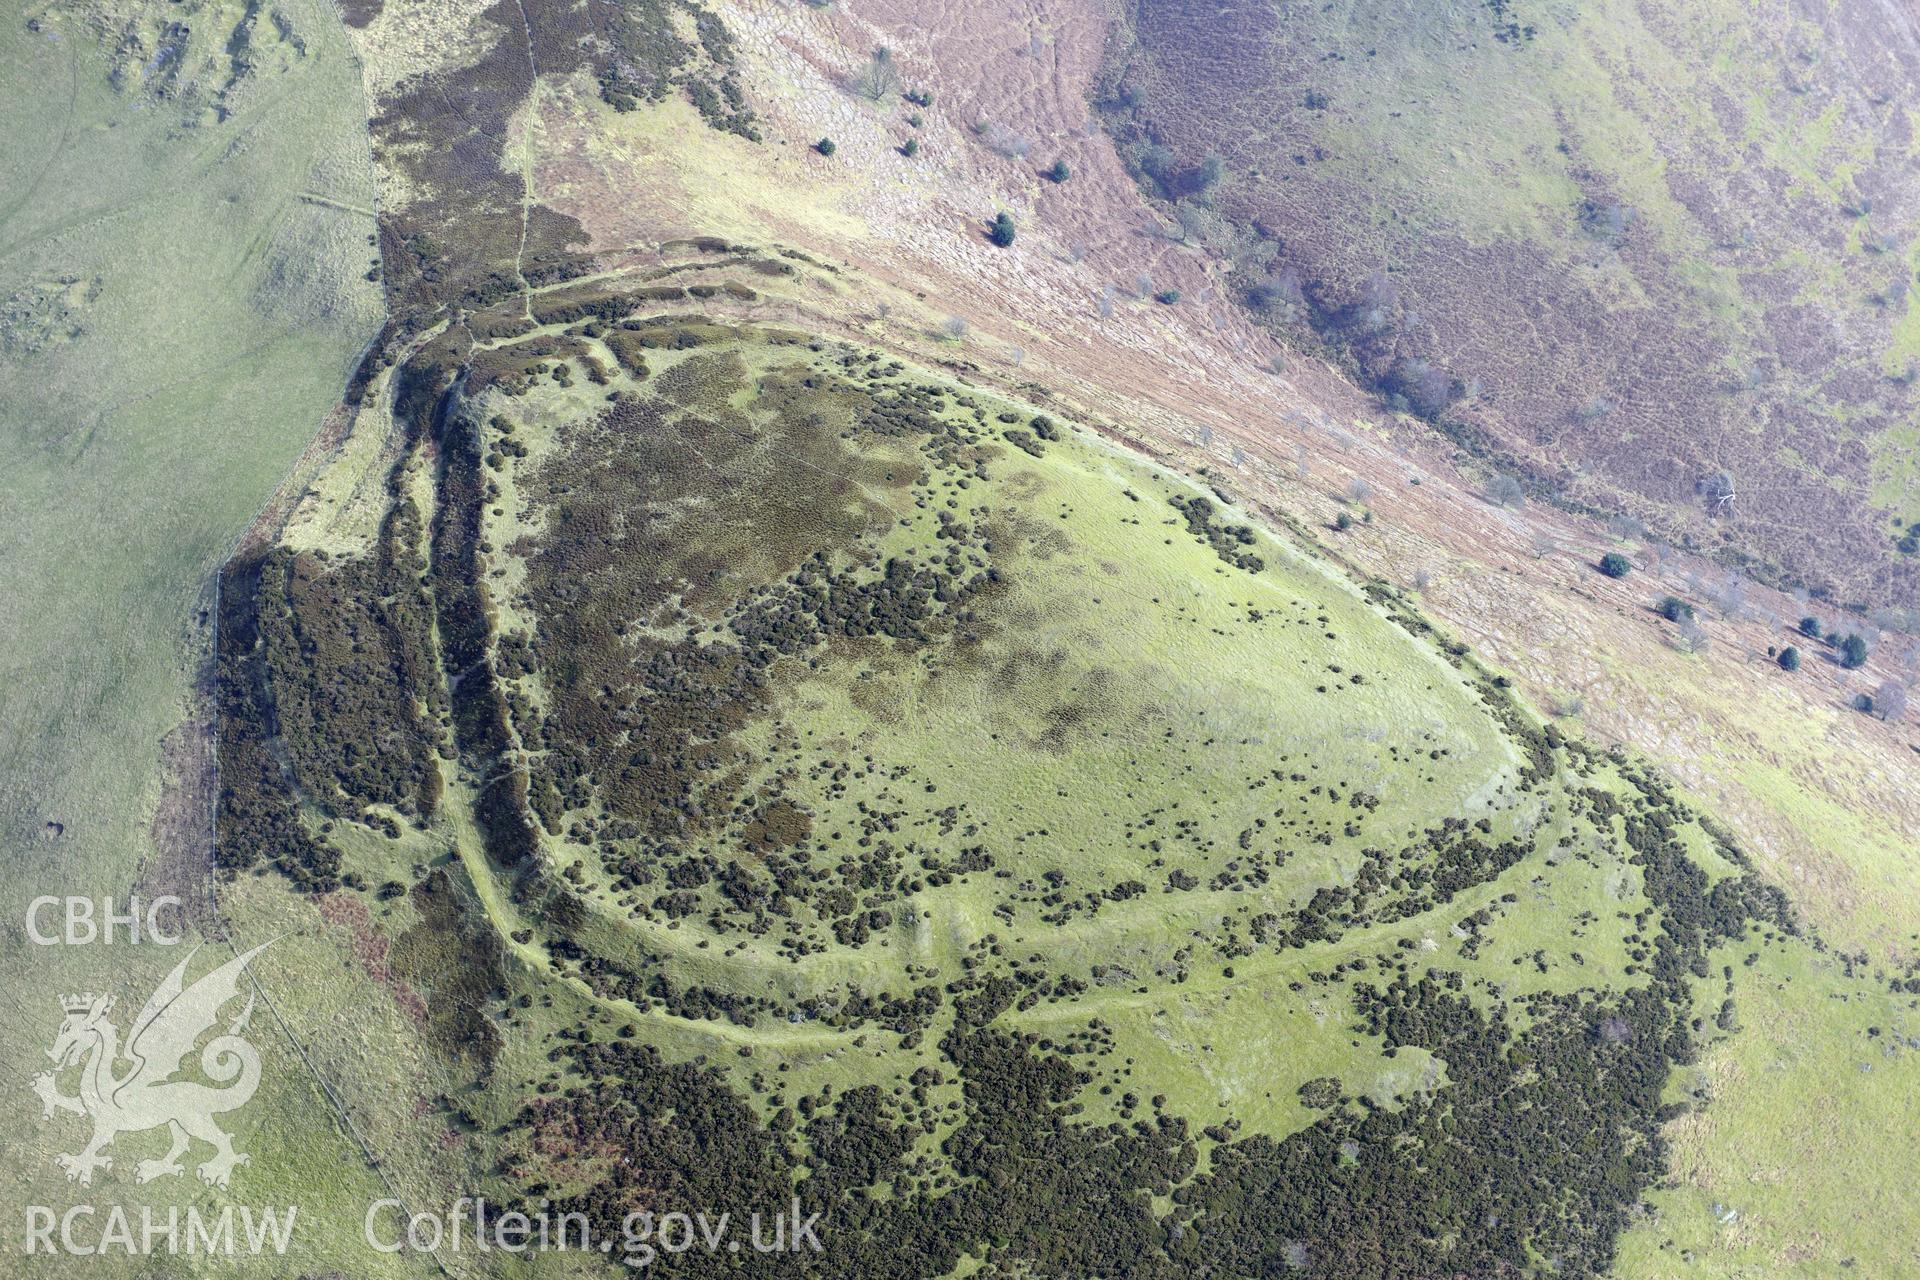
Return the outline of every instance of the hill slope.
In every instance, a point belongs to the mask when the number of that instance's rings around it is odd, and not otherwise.
[[[1439,9],[1387,0],[1334,5],[1229,3],[1210,10],[1138,0],[1116,41],[1103,106],[1144,182],[1197,230],[1239,255],[1241,292],[1276,324],[1318,333],[1400,407],[1436,420],[1457,438],[1577,505],[1640,518],[1664,536],[1834,601],[1909,607],[1920,594],[1920,475],[1913,470],[1920,321],[1912,296],[1916,248],[1906,233],[1919,203],[1910,110],[1920,73],[1912,16],[1894,6],[1852,2],[1805,10],[1779,6],[1489,3]]]

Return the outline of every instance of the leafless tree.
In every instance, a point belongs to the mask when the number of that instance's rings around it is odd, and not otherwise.
[[[1708,634],[1695,618],[1690,616],[1681,618],[1674,632],[1676,647],[1685,653],[1694,654],[1700,653],[1708,647],[1709,639]]]
[[[1884,721],[1897,722],[1904,719],[1908,710],[1908,695],[1904,684],[1890,680],[1881,684],[1872,695],[1875,714]]]
[[[1267,278],[1249,291],[1248,300],[1257,311],[1272,318],[1286,320],[1296,319],[1306,311],[1306,304],[1302,275],[1296,266],[1288,264],[1276,272],[1270,272]]]
[[[1731,512],[1737,498],[1737,486],[1731,472],[1720,470],[1699,480],[1695,488],[1705,503],[1710,514],[1718,515]]]
[[[1910,607],[1884,606],[1873,609],[1868,616],[1873,624],[1885,631],[1913,633],[1920,630],[1920,611]]]
[[[1524,504],[1525,490],[1521,483],[1513,476],[1502,473],[1494,476],[1487,486],[1486,492],[1489,499],[1504,508]]]
[[[959,341],[968,334],[970,327],[969,322],[963,317],[956,315],[951,315],[942,323],[941,334],[945,339],[952,341]]]
[[[1745,582],[1739,573],[1733,572],[1721,584],[1706,591],[1706,595],[1723,617],[1736,621],[1745,618],[1747,611]]]
[[[1198,244],[1218,247],[1229,239],[1227,224],[1220,214],[1210,208],[1187,201],[1181,201],[1176,205],[1175,214],[1181,240],[1188,244]]]
[[[1371,497],[1372,491],[1370,484],[1364,479],[1355,477],[1349,484],[1347,490],[1347,495],[1351,501],[1361,504],[1367,503]]]
[[[1613,537],[1623,540],[1636,540],[1643,537],[1646,531],[1643,523],[1632,515],[1623,514],[1612,517],[1608,525],[1609,531]]]
[[[853,87],[856,93],[875,102],[879,102],[896,92],[899,86],[899,74],[889,48],[881,47],[875,49],[868,62],[854,78]]]
[[[1031,151],[1031,141],[1004,125],[993,122],[983,122],[976,127],[989,149],[1008,159],[1024,158]]]

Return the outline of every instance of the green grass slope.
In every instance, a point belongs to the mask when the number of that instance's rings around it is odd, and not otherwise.
[[[209,579],[335,404],[379,317],[378,287],[370,283],[373,183],[358,72],[329,6],[293,0],[278,4],[26,5],[0,23],[0,428],[9,461],[0,480],[0,549],[8,568],[0,603],[0,837],[8,853],[0,896],[7,1091],[7,1274],[158,1274],[162,1262],[120,1256],[59,1260],[16,1258],[23,1204],[140,1207],[302,1204],[306,1215],[291,1255],[255,1263],[253,1274],[323,1273],[355,1252],[358,1217],[375,1188],[288,1041],[263,1010],[254,1021],[266,1082],[236,1128],[238,1147],[255,1155],[228,1195],[187,1177],[136,1188],[133,1164],[165,1149],[165,1132],[121,1139],[115,1171],[86,1191],[67,1183],[52,1158],[84,1144],[89,1127],[73,1115],[44,1121],[27,1085],[61,1023],[60,995],[86,990],[116,993],[122,1027],[184,951],[30,947],[21,932],[27,900],[39,895],[177,892],[204,899],[208,869],[202,734],[181,730],[192,683],[208,651]],[[271,958],[260,966],[270,992],[290,978]]]

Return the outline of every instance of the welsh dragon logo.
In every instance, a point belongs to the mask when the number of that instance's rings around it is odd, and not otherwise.
[[[114,998],[89,994],[61,998],[65,1019],[47,1057],[56,1065],[32,1080],[47,1119],[60,1110],[92,1117],[95,1133],[80,1153],[56,1157],[69,1180],[90,1186],[96,1170],[111,1170],[112,1159],[103,1153],[119,1135],[168,1126],[172,1143],[164,1158],[139,1161],[134,1174],[140,1184],[183,1172],[181,1161],[195,1139],[214,1147],[214,1154],[196,1169],[207,1184],[226,1189],[233,1169],[248,1162],[213,1118],[242,1106],[254,1096],[261,1075],[258,1051],[242,1037],[255,1005],[250,993],[245,1008],[199,1051],[200,1071],[223,1088],[174,1078],[205,1033],[215,1027],[222,1007],[237,997],[243,970],[270,942],[240,955],[186,987],[184,979],[192,954],[178,964],[153,993],[133,1023],[123,1050],[118,1027],[108,1018]],[[77,1065],[79,1072],[78,1094],[61,1094],[56,1077]]]

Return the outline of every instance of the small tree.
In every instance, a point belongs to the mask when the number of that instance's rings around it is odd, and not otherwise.
[[[1020,159],[1027,156],[1031,148],[1031,143],[1027,138],[1003,124],[982,120],[976,127],[976,131],[991,150],[1008,159]]]
[[[1798,671],[1801,664],[1801,656],[1797,647],[1789,646],[1780,652],[1777,659],[1778,665],[1784,670],[1790,672]]]
[[[1600,572],[1611,578],[1618,579],[1624,578],[1631,572],[1632,564],[1625,556],[1618,553],[1608,553],[1601,558],[1598,565]]]
[[[1865,665],[1869,652],[1869,646],[1866,640],[1855,633],[1850,633],[1840,642],[1841,665],[1848,670],[1857,669]]]
[[[990,225],[987,234],[990,241],[999,247],[1007,247],[1014,243],[1016,235],[1016,228],[1012,217],[1007,212],[1003,211],[998,213]]]
[[[1622,514],[1610,518],[1608,525],[1609,532],[1615,537],[1626,540],[1643,538],[1646,534],[1646,529],[1643,523],[1632,515]]]
[[[1503,473],[1495,476],[1490,482],[1487,488],[1487,496],[1499,506],[1513,506],[1521,504],[1524,500],[1525,494],[1524,488],[1516,478]]]
[[[874,51],[868,63],[855,78],[853,87],[858,94],[876,102],[881,101],[897,90],[899,83],[899,75],[889,48],[881,47]]]
[[[1670,622],[1690,621],[1694,618],[1695,612],[1692,606],[1676,596],[1668,595],[1660,601],[1656,607],[1656,612],[1663,618]]]
[[[1888,681],[1879,686],[1873,696],[1874,707],[1881,719],[1888,721],[1897,721],[1904,718],[1908,709],[1908,695],[1904,686],[1894,681]]]
[[[1070,178],[1071,172],[1065,160],[1056,160],[1053,165],[1044,171],[1044,176],[1056,184],[1063,184]]]
[[[1802,635],[1815,640],[1821,639],[1823,635],[1822,625],[1817,617],[1807,616],[1799,620],[1798,629]]]
[[[816,151],[824,157],[831,157],[836,152],[836,145],[831,138],[823,137],[815,145]]]
[[[919,153],[920,145],[917,139],[909,138],[904,143],[901,148],[901,153],[908,158],[914,157]]]

